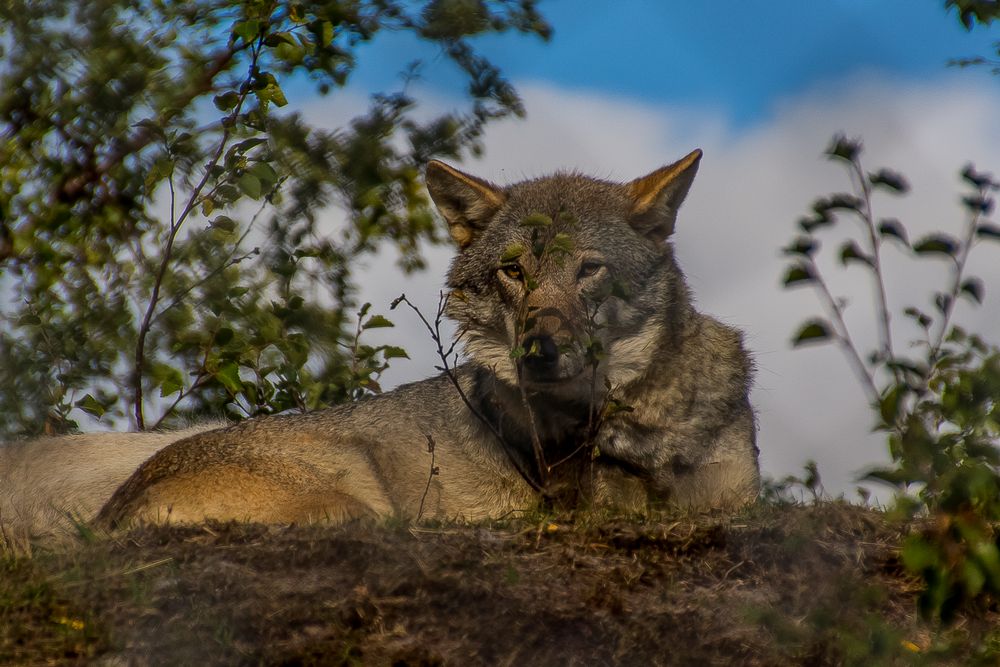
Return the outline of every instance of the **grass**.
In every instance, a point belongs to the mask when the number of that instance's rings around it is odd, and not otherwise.
[[[231,524],[173,528],[144,527],[110,539],[88,539],[73,549],[0,560],[0,664],[417,664],[690,664],[791,665],[996,664],[1000,656],[1000,614],[994,606],[968,611],[949,629],[926,625],[915,616],[917,583],[902,570],[898,558],[901,529],[876,511],[834,502],[809,506],[762,504],[730,519],[663,516],[644,519],[536,516],[478,525],[373,525],[273,527]]]

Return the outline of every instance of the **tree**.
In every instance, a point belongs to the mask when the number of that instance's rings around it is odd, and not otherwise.
[[[514,88],[469,42],[476,35],[513,31],[547,38],[550,30],[530,0],[331,0],[307,3],[284,0],[14,0],[0,10],[0,239],[0,437],[75,429],[81,411],[118,425],[126,416],[139,430],[211,414],[231,418],[313,408],[378,391],[377,379],[387,360],[406,353],[399,348],[362,346],[357,339],[364,329],[392,324],[364,309],[356,328],[351,326],[351,264],[357,257],[387,243],[397,246],[406,270],[421,267],[418,242],[438,240],[428,200],[419,182],[420,168],[428,159],[481,151],[479,139],[487,121],[524,111]],[[467,76],[470,107],[421,121],[414,114],[416,102],[406,89],[373,96],[368,111],[335,131],[321,130],[287,107],[284,86],[313,85],[323,96],[345,86],[364,44],[386,31],[408,31],[434,44]],[[319,212],[337,204],[348,221],[340,239],[323,235],[317,225]],[[419,72],[420,62],[409,65],[409,78]]]
[[[945,7],[948,11],[955,9],[959,20],[966,29],[970,31],[977,25],[990,26],[995,21],[1000,20],[1000,4],[995,0],[946,0]],[[1000,40],[993,44],[998,59],[992,59],[982,56],[963,57],[954,59],[949,63],[961,67],[986,65],[991,67],[993,74],[1000,74]]]

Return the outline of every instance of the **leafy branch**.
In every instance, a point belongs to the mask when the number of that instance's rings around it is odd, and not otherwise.
[[[1000,182],[968,165],[960,174],[972,191],[961,200],[968,215],[961,237],[934,232],[910,244],[905,227],[898,220],[874,218],[871,193],[876,188],[902,195],[908,188],[902,176],[886,169],[867,174],[860,165],[861,143],[837,136],[826,153],[831,158],[848,163],[856,194],[837,194],[815,201],[812,213],[799,221],[800,234],[782,251],[794,261],[783,276],[786,289],[807,285],[815,289],[828,318],[805,322],[792,341],[794,345],[834,340],[841,346],[878,417],[877,429],[885,433],[892,465],[869,471],[864,479],[889,484],[896,490],[896,506],[905,516],[926,515],[933,519],[929,528],[908,537],[901,554],[906,567],[922,576],[926,585],[919,602],[924,616],[950,619],[960,603],[987,594],[1000,594],[1000,539],[996,527],[1000,519],[1000,365],[1000,349],[953,323],[956,302],[963,297],[976,306],[983,302],[986,287],[981,279],[966,274],[970,252],[981,241],[1000,241],[1000,227],[986,219],[993,209]],[[873,317],[879,323],[877,348],[864,357],[843,318],[844,300],[835,298],[815,258],[821,247],[817,232],[836,226],[838,212],[859,218],[864,232],[860,241],[849,235],[840,242],[839,259],[844,266],[857,264],[872,273],[877,296],[873,301]],[[936,313],[913,305],[903,308],[903,315],[917,324],[923,335],[909,347],[921,352],[907,357],[894,352],[891,314],[885,294],[886,277],[879,261],[882,242],[887,239],[917,262],[941,257],[950,262],[947,288],[931,295]]]

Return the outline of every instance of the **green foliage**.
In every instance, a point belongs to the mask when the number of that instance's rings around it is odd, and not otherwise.
[[[946,0],[945,7],[949,11],[954,9],[959,20],[966,30],[971,30],[978,25],[991,26],[994,21],[1000,20],[1000,4],[995,0]],[[1000,74],[1000,40],[993,44],[997,57],[993,59],[982,56],[965,57],[951,60],[948,64],[960,67],[977,66],[985,65],[991,68],[992,74]]]
[[[407,270],[422,267],[418,242],[437,240],[431,208],[418,176],[427,159],[478,152],[485,122],[524,111],[512,86],[468,42],[474,35],[512,30],[546,37],[550,31],[529,0],[456,1],[336,0],[314,3],[267,0],[205,0],[134,3],[123,0],[35,0],[4,3],[0,10],[0,199],[0,437],[72,430],[82,414],[118,424],[126,415],[140,429],[204,415],[230,418],[312,408],[378,390],[377,375],[400,348],[361,346],[351,330],[352,261],[385,243],[396,245]],[[334,131],[314,126],[294,108],[294,91],[314,85],[323,95],[346,85],[363,46],[383,31],[409,31],[437,45],[468,78],[471,107],[421,121],[406,90],[374,95],[367,111]],[[319,225],[322,214],[336,204],[344,215],[334,234]]]
[[[952,322],[956,302],[963,297],[974,306],[982,303],[985,287],[981,279],[966,275],[967,260],[974,245],[997,242],[996,226],[984,218],[993,210],[994,194],[1000,187],[990,176],[966,167],[961,174],[970,191],[962,200],[969,218],[960,237],[935,232],[910,244],[905,227],[897,220],[878,220],[873,211],[873,193],[877,187],[897,195],[907,191],[903,177],[886,170],[866,174],[861,165],[861,143],[838,136],[827,151],[828,157],[846,163],[856,192],[816,200],[812,214],[798,222],[801,233],[783,252],[793,260],[783,284],[790,288],[807,284],[817,290],[827,316],[806,322],[793,340],[794,344],[816,341],[833,341],[842,347],[868,396],[877,419],[876,429],[885,433],[892,465],[870,471],[865,478],[889,484],[897,491],[897,509],[907,517],[927,516],[927,529],[910,536],[902,551],[903,563],[925,581],[920,603],[924,616],[951,619],[958,606],[985,595],[1000,596],[1000,410],[1000,349]],[[947,286],[931,295],[932,308],[909,305],[901,313],[922,332],[902,353],[896,349],[881,260],[885,242],[917,262],[948,260]],[[816,259],[820,246],[818,231],[841,230],[840,258],[844,266],[857,265],[870,274],[875,292],[874,317],[879,324],[877,348],[862,355],[843,317],[844,300],[834,297]],[[846,230],[839,223],[840,214],[861,223]]]

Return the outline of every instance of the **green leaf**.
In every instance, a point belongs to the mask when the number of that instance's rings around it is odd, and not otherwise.
[[[241,154],[246,152],[252,148],[267,142],[266,138],[254,137],[241,141],[234,145],[234,149],[236,152]]]
[[[268,103],[273,101],[277,106],[281,107],[286,105],[287,101],[274,75],[268,72],[260,72],[255,79],[255,93],[262,107],[266,107]]]
[[[896,193],[906,193],[909,189],[909,185],[905,178],[899,173],[886,169],[882,169],[875,173],[868,175],[869,181],[873,186],[881,187]]]
[[[249,20],[235,24],[232,33],[242,39],[244,43],[249,43],[256,39],[260,32],[260,26],[258,21],[254,20]]]
[[[100,419],[106,411],[105,407],[90,394],[86,394],[83,398],[75,402],[74,406],[80,409],[84,412],[98,419]]]
[[[878,230],[882,238],[892,237],[898,240],[908,247],[909,243],[908,239],[904,226],[896,219],[891,218],[881,220],[878,226]]]
[[[814,211],[818,214],[825,214],[831,211],[846,210],[860,212],[863,206],[863,202],[860,198],[848,193],[837,193],[825,198],[818,199],[813,205]]]
[[[838,158],[850,162],[854,161],[859,155],[862,149],[862,145],[860,141],[847,139],[845,135],[836,135],[825,152],[828,157],[833,158]]]
[[[782,249],[782,253],[789,256],[801,256],[810,257],[818,249],[818,245],[812,237],[803,236],[799,236],[790,244]]]
[[[812,217],[804,217],[799,219],[798,224],[803,233],[810,234],[819,227],[832,226],[836,221],[824,211]]]
[[[210,224],[210,227],[223,230],[227,232],[233,232],[237,226],[236,222],[229,217],[224,215],[220,215],[213,219]]]
[[[541,228],[550,226],[552,223],[551,217],[540,213],[535,213],[527,216],[521,220],[520,225],[524,227],[535,228]]]
[[[183,377],[180,370],[171,367],[164,369],[162,378],[159,382],[161,397],[167,397],[179,391],[183,388]]]
[[[951,237],[943,234],[933,234],[925,237],[913,245],[913,251],[917,254],[923,255],[932,254],[942,254],[953,258],[959,246],[957,241]]]
[[[871,481],[883,483],[891,486],[898,487],[906,484],[911,481],[906,475],[899,470],[894,468],[876,468],[868,471],[861,477],[859,481]]]
[[[239,376],[239,368],[236,362],[229,362],[224,365],[214,374],[214,378],[222,384],[229,393],[234,396],[242,392],[243,384]]]
[[[803,264],[798,264],[790,267],[787,271],[782,283],[786,287],[796,286],[816,281],[816,277],[810,266]]]
[[[981,239],[988,239],[1000,241],[1000,226],[988,223],[984,223],[977,226],[976,233],[977,237]]]
[[[548,251],[550,254],[554,252],[566,255],[573,253],[573,243],[572,239],[568,234],[560,232],[555,235],[548,243]]]
[[[252,174],[245,171],[238,179],[238,183],[240,190],[248,196],[254,199],[260,199],[262,192],[261,180]]]
[[[979,195],[963,196],[962,202],[973,214],[989,214],[993,208],[994,200],[990,197]]]
[[[281,44],[285,44],[298,45],[298,43],[290,32],[285,31],[281,32],[276,32],[268,34],[264,41],[265,46],[275,47]]]
[[[963,282],[960,288],[960,295],[965,295],[967,296],[978,304],[982,304],[985,290],[984,282],[978,278],[970,278]]]
[[[953,302],[953,297],[949,294],[939,292],[935,294],[934,301],[935,305],[940,312],[945,315],[949,312]]]
[[[277,174],[273,168],[266,162],[256,162],[246,170],[255,176],[261,181],[270,185],[276,182],[278,178]]]
[[[814,319],[804,324],[792,340],[792,346],[797,347],[804,344],[823,342],[830,339],[832,336],[829,326],[824,320]]]
[[[977,172],[972,164],[968,164],[963,169],[961,173],[962,178],[975,187],[981,189],[997,188],[1000,184],[993,180],[992,175],[982,172]]]
[[[225,345],[231,341],[234,337],[234,332],[232,328],[228,327],[222,327],[215,333],[215,343],[219,345]]]
[[[903,400],[910,390],[903,384],[896,384],[889,389],[882,397],[879,404],[880,413],[884,423],[890,428],[894,425],[901,409]]]
[[[925,569],[935,567],[941,563],[941,556],[934,546],[921,537],[916,536],[907,539],[901,551],[901,557],[904,564],[910,571],[918,574],[922,573]]]
[[[217,109],[221,111],[228,111],[236,107],[240,99],[239,94],[234,91],[228,91],[228,92],[218,95],[213,98],[213,101]]]
[[[512,244],[505,249],[501,255],[500,260],[501,263],[511,262],[519,258],[524,252],[524,247],[520,244]]]
[[[408,353],[403,348],[395,346],[385,346],[382,348],[383,352],[383,357],[387,360],[397,358],[404,358],[409,359]]]
[[[840,252],[840,260],[842,264],[846,266],[849,262],[858,262],[873,268],[874,264],[872,259],[861,251],[856,242],[852,240],[848,240],[842,246]]]
[[[381,328],[394,327],[393,323],[382,315],[374,315],[366,321],[362,326],[362,330],[366,330],[374,328]]]
[[[916,321],[921,328],[927,329],[933,321],[933,319],[920,310],[914,307],[908,307],[903,310],[905,315]]]

